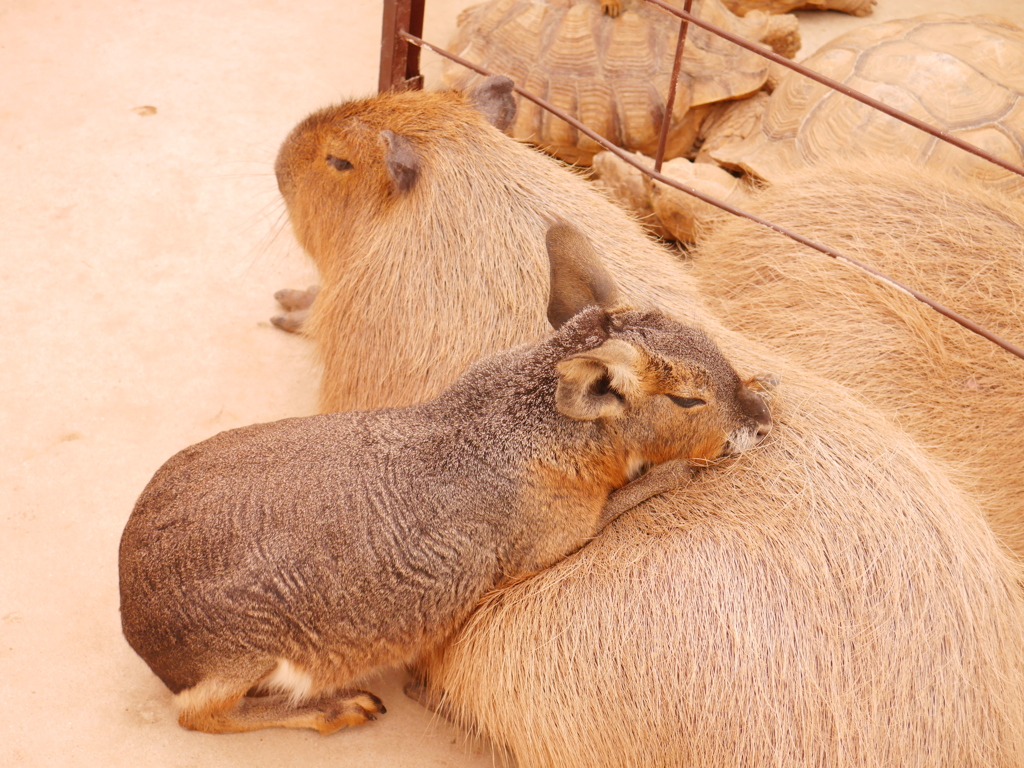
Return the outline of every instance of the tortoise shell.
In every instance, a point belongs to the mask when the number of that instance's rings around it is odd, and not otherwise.
[[[745,15],[752,10],[759,10],[771,13],[783,13],[795,10],[832,10],[846,13],[857,16],[865,16],[871,14],[876,4],[876,0],[723,0],[726,6],[733,12],[739,15]]]
[[[1024,165],[1024,32],[1007,21],[987,16],[959,17],[935,14],[858,28],[833,40],[804,62],[808,67],[1012,162]],[[898,153],[923,163],[956,167],[958,171],[1009,189],[1024,188],[1022,178],[794,72],[787,72],[765,102],[764,112],[750,134],[743,139],[719,142],[710,134],[707,155],[727,168],[744,171],[767,181],[778,180],[791,171],[838,153]]]
[[[449,47],[456,54],[495,73],[508,75],[519,85],[565,111],[618,146],[651,154],[657,149],[679,28],[678,18],[651,4],[633,0],[617,12],[619,4],[592,0],[493,0],[466,10],[460,15],[455,39]],[[680,156],[692,151],[701,122],[713,103],[748,96],[760,89],[768,77],[767,60],[690,24],[671,122],[666,157]],[[519,99],[517,116],[508,133],[535,144],[566,161],[588,166],[601,145],[526,99]],[[753,12],[743,19],[729,12],[719,0],[696,0],[692,11],[701,18],[753,40],[761,40],[792,56],[799,46],[796,18]],[[448,62],[444,76],[447,85],[461,89],[472,87],[482,76]]]

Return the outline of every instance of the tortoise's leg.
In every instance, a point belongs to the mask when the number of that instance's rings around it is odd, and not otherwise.
[[[305,290],[283,289],[278,291],[273,295],[285,312],[281,315],[273,317],[271,321],[275,326],[287,332],[296,333],[300,332],[303,324],[309,315],[310,309],[319,290],[319,286],[312,286]]]
[[[343,727],[359,725],[374,719],[386,711],[380,699],[368,692],[356,690],[343,690],[297,702],[290,695],[280,694],[252,697],[245,695],[253,683],[232,683],[216,680],[206,680],[178,695],[180,709],[179,722],[183,727],[214,734],[243,732],[272,727],[309,728],[327,735]]]
[[[622,4],[621,0],[600,0],[601,8],[603,13],[613,18],[617,17],[621,12],[622,8]]]

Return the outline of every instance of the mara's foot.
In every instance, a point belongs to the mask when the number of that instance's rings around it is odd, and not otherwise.
[[[344,690],[296,703],[287,695],[279,694],[262,696],[209,699],[204,702],[192,700],[183,706],[178,721],[184,727],[209,733],[224,733],[245,732],[269,727],[308,728],[326,735],[345,727],[362,725],[387,711],[379,698],[368,692],[356,690]]]

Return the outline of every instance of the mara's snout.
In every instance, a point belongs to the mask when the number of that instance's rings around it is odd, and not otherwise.
[[[726,446],[726,454],[738,454],[750,449],[763,440],[772,431],[773,419],[763,395],[752,387],[763,389],[776,383],[774,380],[756,379],[749,383],[741,383],[736,395],[744,416],[743,423],[730,434]]]

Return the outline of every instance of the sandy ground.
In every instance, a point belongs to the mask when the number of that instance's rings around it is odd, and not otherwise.
[[[218,737],[186,732],[175,724],[170,695],[123,641],[118,617],[117,548],[121,531],[138,493],[159,465],[178,450],[226,428],[314,412],[316,379],[308,344],[271,327],[274,289],[314,283],[314,273],[287,228],[271,168],[277,147],[295,121],[319,106],[376,89],[381,11],[379,0],[250,1],[37,0],[0,6],[0,298],[11,319],[0,352],[0,516],[0,766],[389,766],[491,766],[490,753],[402,696],[400,671],[368,683],[390,710],[377,723],[324,738],[314,733],[277,730]],[[805,53],[853,25],[937,10],[961,12],[960,0],[880,0],[874,19],[803,13]],[[428,0],[426,38],[445,43],[466,0]],[[974,0],[970,11],[996,13],[1024,25],[1024,5],[1017,0]],[[436,82],[439,67],[427,56],[424,71]]]

